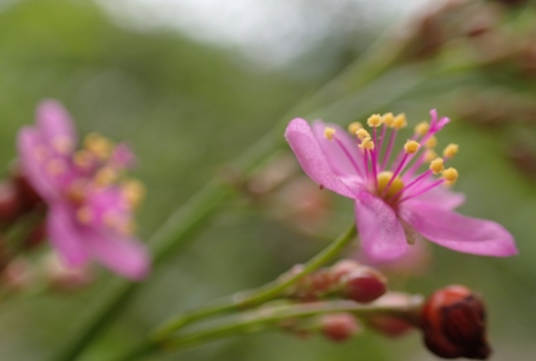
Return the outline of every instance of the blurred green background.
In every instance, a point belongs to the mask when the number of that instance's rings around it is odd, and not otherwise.
[[[361,54],[383,30],[412,11],[396,1],[335,1],[328,6],[323,1],[258,1],[257,17],[267,13],[266,22],[234,31],[250,32],[247,40],[228,41],[202,34],[204,28],[175,27],[144,10],[140,1],[112,3],[69,0],[28,0],[0,2],[0,160],[7,175],[9,163],[15,158],[15,138],[19,127],[33,122],[36,105],[44,98],[58,98],[71,112],[81,134],[97,131],[115,140],[125,140],[135,149],[141,165],[134,174],[146,184],[149,196],[139,216],[141,238],[148,238],[173,210],[185,202],[207,180],[226,171],[225,165],[267,132],[292,105],[313,92]],[[351,95],[344,104],[330,108],[328,121],[346,123],[359,117],[352,110],[406,112],[411,122],[424,120],[432,107],[455,120],[441,136],[442,145],[454,141],[461,145],[461,153],[453,162],[462,175],[455,188],[469,196],[461,210],[464,214],[496,220],[513,232],[521,254],[511,259],[494,259],[465,255],[432,246],[433,257],[427,272],[393,282],[393,288],[425,294],[448,284],[463,283],[483,294],[489,307],[490,339],[495,352],[492,360],[533,360],[536,313],[536,226],[536,200],[534,148],[535,96],[534,76],[509,57],[486,59],[486,45],[476,50],[477,67],[474,54],[467,55],[467,39],[458,38],[432,56],[421,50],[403,60],[407,63],[376,86]],[[309,237],[291,221],[272,216],[285,210],[268,196],[257,199],[244,194],[230,204],[166,264],[154,270],[139,294],[111,329],[103,334],[82,360],[98,360],[136,344],[147,331],[173,314],[212,299],[263,284],[297,263],[304,262],[325,244],[324,237]],[[396,341],[367,331],[352,341],[336,345],[317,336],[302,340],[290,334],[270,332],[222,341],[178,355],[154,356],[151,360],[386,360],[435,360],[423,347],[417,331]],[[113,275],[100,270],[98,279],[89,288],[69,293],[44,292],[30,288],[0,301],[0,360],[43,360],[57,350],[91,303],[95,301]],[[532,45],[530,23],[536,16],[529,6],[513,10],[477,1],[483,18],[493,10],[495,25]],[[319,232],[333,238],[353,216],[352,203],[331,197],[330,214]],[[188,24],[190,7],[179,0],[153,3]],[[403,83],[415,81],[413,71],[424,79],[376,109],[375,102]],[[218,25],[243,20],[223,11]],[[427,63],[453,70],[434,76]],[[251,4],[236,16],[247,18]],[[218,12],[205,0],[205,12]]]

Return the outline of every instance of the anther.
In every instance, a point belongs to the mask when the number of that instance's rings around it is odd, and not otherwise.
[[[367,123],[370,127],[378,127],[382,125],[383,119],[382,121],[382,116],[378,114],[374,114],[368,118]]]
[[[73,157],[74,164],[81,168],[85,169],[90,167],[94,158],[94,156],[89,151],[85,150],[80,150],[75,153]]]
[[[407,126],[407,121],[406,117],[404,113],[400,113],[402,114],[397,115],[394,120],[392,124],[392,128],[394,128],[398,130]]]
[[[427,134],[430,128],[430,126],[428,122],[424,121],[415,126],[414,132],[418,135],[423,136]]]
[[[359,147],[362,149],[373,150],[374,148],[374,143],[370,137],[365,137],[367,138],[363,138],[361,144],[359,144]]]
[[[352,135],[356,135],[357,131],[360,129],[362,129],[362,124],[359,122],[351,122],[353,123],[349,124],[347,129],[350,134]]]
[[[96,133],[91,133],[86,137],[84,142],[85,148],[95,154],[98,158],[103,159],[107,159],[112,152],[114,146],[112,142],[106,138]]]
[[[452,168],[445,169],[443,172],[443,176],[446,181],[450,182],[454,182],[458,179],[459,175],[458,171],[454,168],[450,167]]]
[[[451,143],[444,149],[443,154],[444,157],[450,159],[448,158],[453,158],[458,152],[459,151],[459,147],[457,144]]]
[[[79,221],[83,224],[87,224],[91,221],[92,217],[92,213],[90,209],[87,207],[80,207],[76,213],[76,217],[78,221]]]
[[[433,136],[429,138],[425,143],[426,148],[431,149],[436,147],[438,143],[437,138]]]
[[[437,153],[433,150],[431,149],[427,149],[424,155],[424,158],[426,162],[431,162],[438,157]]]
[[[392,127],[395,120],[394,114],[390,112],[385,114],[382,117],[383,122],[386,126],[391,127]]]
[[[363,128],[356,130],[356,133],[355,133],[360,140],[364,140],[366,138],[370,138],[370,133],[366,130]]]
[[[103,167],[105,168],[100,169],[95,176],[94,180],[96,184],[100,186],[104,186],[108,185],[112,183],[118,178],[118,174],[115,170],[108,167]]]
[[[57,152],[63,154],[67,154],[71,152],[73,150],[74,146],[73,141],[69,138],[64,136],[60,136],[55,138],[52,140],[52,145]]]
[[[145,195],[145,189],[144,184],[137,180],[132,179],[125,182],[122,187],[122,192],[126,200],[131,207],[135,208],[140,204],[143,199]]]
[[[329,140],[333,140],[334,134],[335,136],[336,130],[335,129],[330,127],[326,127],[324,130],[324,137]]]
[[[54,159],[47,163],[46,168],[47,172],[52,175],[58,175],[62,173],[66,170],[66,166],[64,162],[58,159]]]
[[[393,172],[389,171],[383,171],[378,174],[377,178],[378,190],[378,194],[382,194],[387,186],[393,175]],[[396,194],[404,188],[404,184],[401,178],[397,176],[392,182],[385,196],[390,197]]]
[[[431,161],[429,169],[431,170],[433,174],[437,175],[444,171],[444,164],[443,159],[438,157]]]
[[[419,150],[420,146],[421,145],[417,142],[413,140],[408,140],[404,146],[404,149],[407,154],[414,154]]]

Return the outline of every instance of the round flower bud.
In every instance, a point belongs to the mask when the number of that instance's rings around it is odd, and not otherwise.
[[[345,298],[353,300],[360,303],[369,303],[381,297],[387,290],[386,286],[387,280],[382,274],[368,267],[361,267],[361,268],[348,274],[341,279],[342,292]]]
[[[340,313],[336,314],[333,314],[322,316],[320,323],[320,329],[324,336],[329,339],[336,342],[340,342],[345,341],[349,339],[355,335],[360,329],[359,325],[355,317],[348,313]]]
[[[428,349],[435,354],[444,358],[454,358],[463,357],[473,359],[487,359],[491,351],[486,339],[485,307],[482,300],[469,289],[463,286],[453,285],[437,291],[430,296],[422,308],[421,316],[424,341]]]
[[[18,193],[16,186],[10,182],[2,182],[0,185],[0,222],[8,223],[16,219],[20,214],[21,210],[23,206],[22,201]]]

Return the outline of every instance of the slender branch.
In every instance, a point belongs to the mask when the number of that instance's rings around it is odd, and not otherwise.
[[[232,317],[230,321],[210,327],[194,333],[178,336],[168,336],[158,339],[148,340],[140,345],[134,350],[113,361],[133,361],[154,352],[179,351],[202,345],[208,342],[228,337],[264,330],[274,325],[278,328],[278,323],[284,320],[309,317],[342,312],[351,313],[358,317],[365,319],[374,316],[390,316],[399,318],[414,324],[419,324],[415,316],[423,301],[419,297],[403,305],[364,305],[349,301],[331,301],[308,304],[295,304],[263,308]]]
[[[302,278],[334,259],[342,251],[344,247],[354,239],[356,235],[356,228],[353,223],[349,228],[323,250],[305,264],[299,271],[286,273],[278,279],[266,285],[254,290],[240,293],[215,303],[191,312],[184,315],[180,315],[167,323],[156,331],[154,338],[159,339],[164,338],[174,332],[190,323],[200,319],[206,318],[214,315],[244,310],[281,297],[288,288],[293,285]]]

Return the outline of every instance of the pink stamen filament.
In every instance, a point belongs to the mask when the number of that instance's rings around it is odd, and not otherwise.
[[[406,177],[410,177],[425,163],[426,159],[426,153],[425,153],[419,157],[417,161],[407,170],[404,176]]]
[[[354,167],[359,176],[363,177],[363,175],[359,167],[354,158],[350,152],[342,142],[336,137],[334,137],[335,140],[341,149],[343,151]]]
[[[392,196],[392,200],[393,199],[399,198],[402,194],[402,193],[407,191],[407,190],[420,182],[424,179],[431,175],[432,171],[430,170],[428,170],[415,179],[398,192]]]
[[[386,152],[384,156],[382,165],[381,169],[384,170],[385,170],[392,151],[396,139],[397,131],[396,129],[392,131],[388,145]]]
[[[409,155],[408,153],[404,153],[403,157],[401,161],[390,179],[382,193],[382,197],[386,195],[391,185],[396,178],[400,173],[401,172],[406,161]]]
[[[418,196],[423,194],[440,185],[444,183],[445,181],[445,179],[441,179],[439,180],[424,188],[423,188],[415,193],[412,194],[405,197],[404,197],[398,201],[399,204],[407,200]]]
[[[381,140],[379,143],[377,140],[377,128],[375,127],[374,126],[373,133],[374,149],[370,150],[371,163],[372,173],[375,189],[379,188],[378,187],[377,172],[377,158],[381,149]]]

